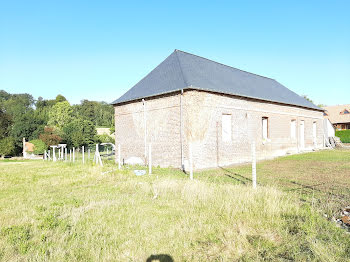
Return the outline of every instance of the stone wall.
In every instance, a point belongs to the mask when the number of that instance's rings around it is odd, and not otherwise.
[[[288,106],[208,92],[192,90],[187,90],[182,97],[182,108],[183,116],[181,121],[180,92],[145,100],[145,106],[142,100],[115,106],[116,144],[121,144],[122,158],[137,156],[147,161],[148,144],[152,142],[152,154],[153,166],[170,166],[180,168],[182,155],[181,149],[183,146],[183,157],[185,168],[188,169],[189,153],[189,143],[192,147],[194,167],[198,169],[227,165],[249,161],[251,156],[251,138],[255,138],[257,154],[257,159],[265,159],[291,153],[323,147],[323,113],[318,111],[305,109],[293,106]],[[232,140],[227,142],[222,141],[222,114],[231,114]],[[299,128],[301,120],[305,120],[305,147],[301,149],[299,138]],[[263,141],[262,134],[262,117],[268,117],[268,139]],[[292,119],[296,120],[296,138],[291,140],[291,132],[290,123]],[[313,136],[313,121],[317,126],[317,136],[315,142]],[[181,125],[184,127],[181,136]]]

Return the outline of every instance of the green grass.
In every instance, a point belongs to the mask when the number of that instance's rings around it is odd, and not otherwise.
[[[144,261],[152,255],[165,254],[177,261],[350,261],[350,239],[346,232],[324,217],[323,213],[343,204],[338,197],[329,197],[330,194],[344,194],[349,202],[350,164],[350,151],[324,151],[286,157],[259,163],[257,168],[259,186],[257,190],[251,189],[250,166],[245,166],[196,172],[194,182],[178,170],[155,168],[153,175],[135,176],[130,167],[118,172],[113,164],[107,164],[103,167],[77,163],[58,163],[38,161],[0,161],[0,260],[5,261]],[[322,204],[324,199],[329,200],[327,205]]]
[[[350,130],[339,130],[341,131],[337,131],[336,130],[335,135],[340,138],[340,140],[344,143],[350,143]]]

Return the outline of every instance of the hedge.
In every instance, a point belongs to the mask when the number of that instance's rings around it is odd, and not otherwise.
[[[34,151],[33,153],[37,155],[40,154],[44,154],[44,152],[47,148],[47,146],[43,141],[39,139],[34,139],[36,140],[28,141],[33,144],[34,144]]]
[[[350,130],[339,130],[341,131],[337,131],[336,130],[335,135],[340,138],[340,140],[344,143],[350,143]]]

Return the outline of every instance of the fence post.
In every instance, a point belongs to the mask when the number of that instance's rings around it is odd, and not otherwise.
[[[118,168],[120,171],[121,167],[121,146],[122,145],[118,144]]]
[[[56,146],[52,146],[53,150],[53,161],[56,162],[56,158],[55,151]]]
[[[75,148],[73,146],[73,164],[75,161]]]
[[[70,148],[70,160],[69,160],[71,163],[72,159],[72,150]]]
[[[95,163],[97,164],[101,164],[99,165],[103,166],[102,160],[99,152],[98,144],[96,144],[96,149],[94,159],[95,157]]]
[[[252,180],[253,188],[256,188],[257,184],[256,171],[256,148],[254,139],[251,143],[252,162]]]
[[[67,148],[65,148],[65,162],[67,162]]]
[[[47,160],[47,153],[45,149],[44,154],[44,160]]]
[[[85,163],[84,152],[84,146],[82,146],[82,159],[83,165]]]
[[[190,170],[190,180],[193,180],[193,156],[192,147],[192,143],[189,143],[189,162],[190,168],[189,166]]]
[[[99,161],[98,156],[98,152],[99,148],[98,150],[98,144],[96,144],[95,153],[95,158],[94,156],[95,160],[95,162],[97,165]]]
[[[90,147],[88,150],[88,162],[90,159]]]
[[[152,147],[150,142],[149,147],[149,153],[148,151],[149,155],[148,157],[149,161],[149,174],[152,174]]]

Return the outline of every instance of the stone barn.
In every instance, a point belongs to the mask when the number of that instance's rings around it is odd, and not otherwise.
[[[121,145],[121,158],[125,160],[131,157],[137,157],[146,162],[148,158],[148,146],[152,144],[152,162],[154,166],[182,168],[187,169],[189,164],[189,151],[191,147],[193,158],[193,165],[195,169],[208,168],[246,162],[251,159],[251,145],[255,144],[257,159],[263,159],[310,150],[324,148],[323,110],[280,84],[276,80],[244,71],[201,57],[181,51],[175,50],[172,54],[122,96],[113,102],[115,110],[115,131],[116,145]]]

